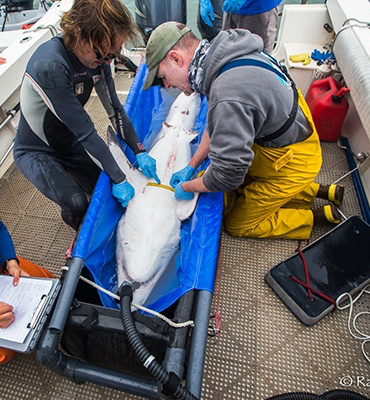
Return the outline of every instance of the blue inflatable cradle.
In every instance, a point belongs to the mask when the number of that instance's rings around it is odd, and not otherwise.
[[[164,279],[159,282],[158,296],[151,296],[152,302],[148,307],[157,311],[162,311],[171,305],[188,290],[195,289],[213,291],[215,271],[218,253],[219,232],[220,228],[223,203],[223,193],[211,193],[201,195],[195,212],[190,219],[182,224],[180,250],[177,257],[176,264],[177,274],[166,274]],[[102,173],[93,196],[73,253],[73,257],[79,257],[85,260],[85,265],[90,271],[96,283],[113,292],[117,292],[116,279],[115,254],[115,234],[116,226],[124,211],[118,202],[112,197],[110,180],[106,174]],[[131,89],[125,105],[128,114],[141,141],[148,148],[161,127],[163,121],[174,98],[158,87],[154,87],[147,91],[142,90],[143,85],[146,74],[146,67],[144,63],[139,70]],[[199,142],[206,122],[207,102],[204,97],[195,127],[199,134],[197,138]],[[119,308],[113,298],[102,292],[98,292],[105,307]],[[134,164],[135,158],[131,150],[126,146],[125,153]],[[148,114],[143,118],[143,110]],[[202,165],[199,170],[204,169],[206,165]]]
[[[99,292],[103,307],[85,304],[73,309],[74,296],[81,271],[84,266],[88,268],[96,284],[116,294],[117,289],[115,245],[117,223],[125,211],[111,194],[111,183],[108,176],[102,171],[74,247],[68,272],[64,275],[62,288],[49,324],[39,344],[37,355],[41,364],[56,372],[80,381],[88,381],[149,398],[160,398],[162,388],[153,378],[111,369],[114,357],[125,349],[116,362],[129,364],[128,360],[132,355],[124,342],[118,303],[106,293]],[[179,320],[185,318],[194,320],[190,341],[190,328],[162,335],[160,341],[164,346],[162,365],[186,382],[186,387],[196,398],[200,396],[209,320],[218,257],[223,205],[223,193],[205,193],[200,195],[196,209],[191,218],[182,223],[181,230],[180,248],[168,270],[158,283],[150,297],[150,303],[147,307],[159,312],[175,309],[172,318]],[[147,73],[147,65],[141,64],[132,85],[125,106],[139,137],[148,149],[159,130],[175,97],[159,87],[144,91],[143,86]],[[199,134],[193,146],[195,152],[205,126],[208,106],[204,97],[195,127]],[[58,350],[61,337],[67,345],[67,354]],[[124,148],[125,153],[132,162],[136,159],[129,148]],[[114,341],[108,362],[102,361]],[[145,338],[147,330],[144,322],[141,332]],[[155,352],[161,346],[150,341]],[[206,160],[198,169],[204,170],[208,164]],[[177,346],[182,334],[184,346]],[[99,324],[103,324],[102,332],[97,333]],[[81,346],[87,347],[83,352]],[[142,314],[141,318],[149,318]],[[189,304],[191,309],[186,311]]]

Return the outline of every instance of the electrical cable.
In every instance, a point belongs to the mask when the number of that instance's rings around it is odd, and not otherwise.
[[[351,336],[358,340],[362,340],[363,341],[361,346],[362,352],[367,361],[370,362],[370,356],[367,354],[365,349],[366,343],[370,342],[370,334],[364,333],[360,331],[356,324],[358,317],[366,315],[370,315],[370,312],[366,311],[356,314],[352,321],[353,306],[361,297],[365,293],[370,295],[370,285],[366,285],[362,290],[357,296],[353,299],[350,293],[344,293],[337,298],[336,302],[338,310],[343,310],[349,308],[349,312],[347,324],[348,330]],[[339,303],[348,296],[348,302],[345,306],[340,306]]]

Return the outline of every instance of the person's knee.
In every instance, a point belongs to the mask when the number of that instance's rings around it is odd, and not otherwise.
[[[69,225],[76,230],[77,230],[87,210],[88,206],[88,201],[86,195],[83,193],[77,193],[72,196],[69,202],[69,206],[62,209],[62,219]]]
[[[233,237],[253,237],[253,234],[252,236],[253,229],[246,229],[246,228],[242,226],[226,225],[225,223],[225,229],[228,234]]]
[[[227,232],[230,236],[239,237],[253,237],[254,232],[259,225],[264,221],[264,217],[259,214],[252,214],[249,210],[242,207],[238,204],[234,204],[234,206],[230,208],[229,212],[225,214],[223,219],[224,227]]]
[[[88,201],[86,195],[83,193],[78,193],[73,196],[72,199],[73,204],[76,214],[78,214],[82,216],[86,213],[88,206]]]
[[[234,215],[227,214],[224,218],[224,225],[225,229],[230,236],[241,237],[245,236],[249,229],[249,228],[247,223],[248,222],[241,218],[237,218],[236,219]]]
[[[3,348],[0,348],[0,364],[4,364],[10,361],[16,356],[16,352],[12,350]]]

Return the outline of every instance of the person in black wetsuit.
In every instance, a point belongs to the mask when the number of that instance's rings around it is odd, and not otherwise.
[[[14,158],[17,166],[24,176],[36,186],[43,194],[61,207],[61,214],[64,221],[77,231],[88,206],[87,194],[92,193],[101,170],[105,171],[112,180],[112,193],[125,208],[134,194],[134,190],[112,156],[106,144],[99,136],[90,117],[84,108],[94,88],[118,133],[135,153],[139,167],[147,177],[152,177],[159,182],[156,172],[156,161],[147,154],[136,133],[116,93],[110,65],[113,59],[118,56],[124,43],[129,40],[135,40],[138,34],[137,28],[128,9],[118,0],[76,0],[72,8],[62,17],[61,24],[62,34],[53,38],[39,46],[28,62],[21,88],[20,98],[21,114],[14,149]]]

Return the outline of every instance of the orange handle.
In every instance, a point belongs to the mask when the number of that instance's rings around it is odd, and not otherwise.
[[[351,90],[347,87],[342,87],[338,92],[336,95],[336,97],[341,98],[343,98],[345,94],[349,92]]]

